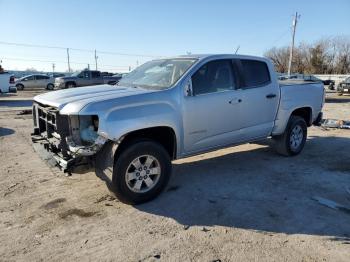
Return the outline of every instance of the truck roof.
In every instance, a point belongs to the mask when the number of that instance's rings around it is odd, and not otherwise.
[[[168,58],[190,58],[199,59],[214,58],[218,58],[218,59],[227,57],[234,58],[243,59],[247,59],[266,60],[270,60],[267,58],[255,56],[246,55],[234,54],[191,54],[189,55],[183,55],[171,57],[165,57]]]

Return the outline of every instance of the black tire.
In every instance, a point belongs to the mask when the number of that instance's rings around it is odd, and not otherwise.
[[[22,84],[17,84],[16,86],[17,90],[24,90],[24,85]]]
[[[70,82],[66,83],[65,87],[68,88],[75,88],[76,86],[77,85],[73,82]]]
[[[274,142],[276,151],[280,154],[286,156],[294,156],[299,154],[303,149],[304,148],[307,136],[307,125],[305,121],[302,117],[292,115],[290,118],[285,131],[282,135],[277,136],[273,137]],[[292,144],[292,134],[293,130],[298,130],[297,125],[301,130],[302,136],[300,144],[298,146],[294,146],[297,144]]]
[[[49,83],[46,88],[48,90],[54,90],[54,85],[50,83]]]
[[[130,144],[115,157],[113,169],[112,183],[113,191],[120,201],[130,204],[140,204],[151,200],[158,196],[166,186],[170,178],[172,169],[171,162],[168,152],[164,148],[163,146],[156,142],[148,140],[136,141]],[[129,184],[126,180],[127,171],[129,171],[132,167],[137,176],[137,170],[132,164],[134,160],[139,158],[141,163],[146,155],[152,157],[157,160],[151,163],[154,165],[160,165],[160,173],[158,179],[156,179],[154,175],[149,175],[149,179],[152,176],[153,181],[157,180],[151,188],[145,192],[135,192],[129,187],[135,186],[137,182],[141,183],[141,189],[146,187],[147,190],[147,185],[145,181],[137,181],[144,179],[147,175],[139,172],[138,178],[129,181]],[[145,170],[140,172],[146,172]],[[142,163],[146,165],[145,162]]]

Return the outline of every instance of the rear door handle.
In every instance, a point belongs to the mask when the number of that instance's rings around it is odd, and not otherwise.
[[[270,99],[276,97],[276,94],[270,94],[266,95],[266,98]]]

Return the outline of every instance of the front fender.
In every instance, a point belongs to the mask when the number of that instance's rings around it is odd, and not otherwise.
[[[172,128],[178,137],[179,132],[179,128],[176,123],[180,123],[177,113],[171,105],[164,103],[159,103],[155,104],[151,103],[149,104],[135,105],[131,107],[120,108],[112,111],[102,117],[99,124],[99,133],[111,140],[118,141],[121,137],[130,132],[146,128],[161,126],[166,126]]]

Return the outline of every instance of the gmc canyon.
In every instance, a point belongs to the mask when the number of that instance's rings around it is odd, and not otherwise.
[[[97,175],[104,179],[120,200],[129,203],[136,204],[148,201],[156,197],[166,186],[171,173],[171,160],[182,158],[222,148],[268,138],[273,139],[277,152],[286,156],[298,155],[304,147],[307,136],[307,127],[321,122],[324,99],[324,88],[322,83],[286,81],[279,85],[272,63],[268,59],[241,55],[188,55],[151,61],[142,65],[121,79],[116,86],[93,86],[74,89],[61,90],[36,96],[33,105],[34,131],[32,135],[33,142],[40,143],[52,154],[58,165],[66,172],[74,172],[82,166],[94,167]]]

